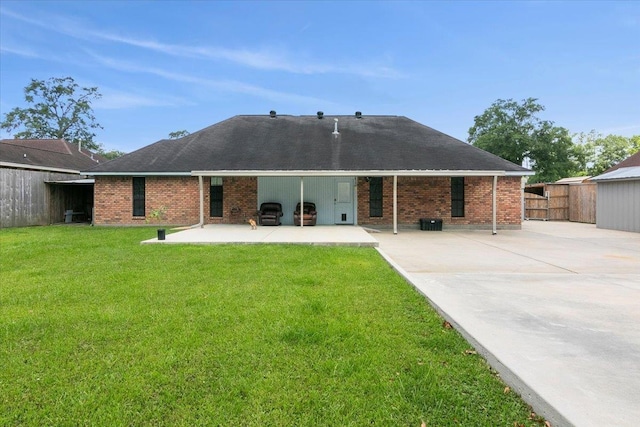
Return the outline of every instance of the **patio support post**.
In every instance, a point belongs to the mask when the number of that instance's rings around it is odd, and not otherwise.
[[[302,228],[304,225],[304,219],[303,221],[304,215],[303,216],[304,208],[304,177],[300,177],[300,207],[301,205],[300,212],[300,227]]]
[[[203,176],[199,174],[199,207],[200,227],[203,228],[204,226],[204,209],[203,205],[204,203]]]
[[[397,224],[397,175],[394,175],[393,178],[393,232],[395,236],[398,233]]]
[[[496,217],[497,203],[497,182],[498,176],[494,174],[493,178],[492,195],[492,235],[496,235],[497,233]]]

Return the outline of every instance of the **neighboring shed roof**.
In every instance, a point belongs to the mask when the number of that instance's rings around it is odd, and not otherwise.
[[[314,116],[259,116],[239,115],[175,140],[162,140],[88,171],[89,175],[105,175],[135,173],[146,174],[189,174],[194,171],[226,171],[231,173],[251,171],[257,175],[271,171],[292,172],[299,171],[329,173],[339,171],[365,172],[370,171],[441,171],[500,171],[516,175],[532,174],[529,170],[409,119],[398,116],[324,116],[321,120]],[[334,134],[336,122],[339,134]]]
[[[640,166],[633,166],[631,167],[625,167],[613,170],[592,178],[592,181],[601,181],[624,180],[640,180]]]
[[[85,150],[80,152],[76,146],[61,139],[42,139],[38,140],[30,139],[5,139],[0,141],[0,165],[4,166],[19,167],[30,169],[55,169],[78,172],[96,166],[99,161],[106,161],[103,157]]]
[[[581,176],[579,177],[570,177],[561,179],[556,181],[555,184],[578,184],[588,180],[592,177],[588,176]]]

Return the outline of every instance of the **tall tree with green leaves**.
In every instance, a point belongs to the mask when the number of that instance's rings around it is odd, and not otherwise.
[[[31,83],[24,88],[25,100],[28,106],[23,108],[17,107],[5,114],[0,126],[4,130],[11,132],[18,130],[13,136],[17,138],[38,139],[64,139],[75,144],[80,143],[86,148],[96,151],[100,150],[100,145],[94,139],[96,135],[93,130],[102,128],[96,121],[91,104],[102,96],[96,87],[81,87],[70,77],[54,78],[44,80],[31,79]]]
[[[596,176],[630,156],[640,151],[640,135],[636,135],[631,137],[626,137],[618,135],[611,135],[604,136],[593,130],[588,133],[581,133],[574,136],[576,143],[576,149],[582,151],[585,161],[583,168],[586,174],[592,176]]]
[[[474,124],[469,130],[468,142],[477,147],[517,164],[521,165],[525,159],[529,160],[532,168],[536,173],[535,177],[530,178],[530,182],[549,182],[572,175],[578,169],[571,139],[568,132],[565,128],[554,126],[553,122],[540,119],[536,114],[546,109],[533,98],[527,98],[520,103],[511,99],[506,100],[498,99],[480,115],[474,118]]]
[[[531,167],[536,173],[529,182],[554,182],[560,179],[579,174],[579,162],[576,161],[578,155],[575,151],[571,136],[568,130],[562,127],[553,126],[550,122],[543,122],[540,127],[533,132],[532,144],[529,151],[529,156],[531,160]]]

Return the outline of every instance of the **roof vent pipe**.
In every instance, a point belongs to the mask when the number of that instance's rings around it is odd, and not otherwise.
[[[355,116],[357,119],[361,119],[362,117],[362,112],[358,111],[355,112]]]
[[[322,119],[324,114],[322,111],[318,111],[317,113],[317,117],[318,119]]]
[[[276,116],[276,112],[275,110],[271,110],[269,114],[271,118],[275,118]]]

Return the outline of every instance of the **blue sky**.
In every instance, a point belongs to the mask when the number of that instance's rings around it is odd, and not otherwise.
[[[16,106],[24,106],[23,89],[32,79],[72,76],[81,86],[96,86],[104,97],[93,105],[96,118],[105,129],[98,130],[97,141],[106,148],[129,152],[169,136],[169,132],[185,129],[192,132],[239,114],[268,114],[271,109],[281,114],[304,115],[324,111],[326,115],[353,113],[403,115],[465,141],[474,118],[497,99],[536,97],[547,110],[540,116],[574,132],[595,131],[630,136],[640,133],[640,2],[544,2],[321,2],[266,2],[19,1],[3,0],[0,4],[0,111],[3,115]]]

